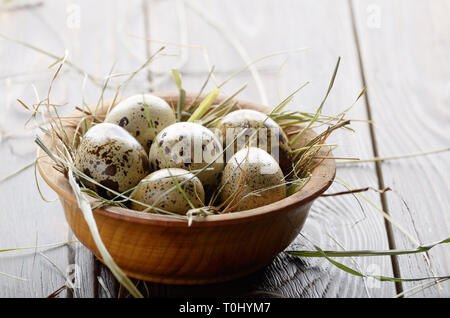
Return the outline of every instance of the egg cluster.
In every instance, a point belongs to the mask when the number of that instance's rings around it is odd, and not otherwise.
[[[139,94],[123,100],[108,113],[103,123],[96,124],[86,132],[78,146],[74,161],[76,167],[83,175],[81,182],[101,196],[111,199],[125,195],[130,198],[130,207],[135,210],[150,212],[168,212],[185,215],[187,211],[205,206],[217,199],[221,201],[219,205],[230,211],[242,211],[266,205],[285,198],[286,188],[283,172],[290,167],[290,150],[287,137],[277,123],[265,114],[252,110],[237,110],[229,113],[218,122],[214,130],[192,122],[177,122],[173,108],[164,100],[151,94]]]

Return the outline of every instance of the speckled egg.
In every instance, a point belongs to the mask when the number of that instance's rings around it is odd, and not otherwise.
[[[119,126],[109,123],[100,123],[89,129],[82,139],[76,153],[74,162],[76,168],[99,183],[117,192],[123,192],[137,185],[141,179],[145,177],[150,172],[147,154],[141,144],[127,131]],[[86,181],[82,180],[84,184],[104,197],[111,197],[110,193],[101,187]]]
[[[238,204],[235,210],[240,211],[260,207],[280,200],[286,197],[286,186],[283,178],[283,174],[278,164],[274,158],[264,150],[254,147],[240,149],[229,161],[224,168],[221,183],[222,188],[221,195],[222,202],[230,202],[231,198],[238,197],[231,205]]]
[[[228,114],[218,123],[216,134],[220,135],[223,142],[223,146],[226,150],[226,160],[228,161],[232,155],[244,147],[249,146],[255,146],[267,151],[278,161],[284,173],[288,173],[292,169],[291,158],[291,150],[287,136],[277,122],[263,113],[255,110],[247,109],[239,109]],[[245,144],[250,136],[253,136],[252,142]],[[234,142],[234,147],[226,148],[231,142]],[[236,138],[242,133],[242,137]],[[251,130],[243,131],[248,128]]]
[[[176,185],[175,180],[176,180],[195,209],[204,205],[205,195],[201,181],[187,170],[175,168],[170,169],[163,169],[153,172],[142,180],[133,197],[133,199],[163,210],[179,214],[184,214],[192,208],[184,196],[178,189],[174,189]],[[141,211],[146,209],[147,207],[136,202],[132,202],[132,208]],[[173,189],[171,192],[166,193],[169,189]]]
[[[209,165],[209,167],[197,175],[207,192],[218,183],[219,177],[224,165],[222,151],[223,153],[222,145],[213,132],[200,124],[188,122],[179,122],[165,128],[157,135],[151,147],[149,155],[150,163],[153,170],[157,170],[163,168],[182,168],[190,171],[194,170],[198,171]]]
[[[130,97],[122,101],[111,110],[105,118],[105,122],[113,123],[122,127],[132,134],[142,145],[148,153],[152,142],[156,134],[166,127],[176,122],[176,118],[173,110],[166,101],[156,96],[149,94],[138,94]],[[148,114],[153,127],[152,129],[149,125],[145,104],[148,109]]]

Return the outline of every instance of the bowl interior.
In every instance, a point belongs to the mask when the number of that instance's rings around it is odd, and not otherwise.
[[[192,222],[192,226],[210,226],[216,224],[240,222],[249,218],[259,218],[268,213],[277,213],[303,205],[313,200],[325,191],[333,182],[335,175],[335,163],[333,159],[322,159],[318,165],[311,171],[312,177],[301,190],[284,199],[265,206],[249,210],[202,217],[195,217],[194,221],[202,222]],[[98,208],[94,212],[131,222],[149,224],[155,224],[171,226],[186,226],[186,218],[167,215],[141,212],[117,207]],[[78,204],[66,177],[54,168],[54,163],[39,146],[38,149],[38,168],[42,177],[59,196],[72,203]],[[63,119],[63,124],[69,136],[73,134],[82,117],[81,111]],[[249,101],[238,99],[238,108],[254,109],[266,113],[270,112],[271,108]],[[176,105],[178,100],[178,93],[153,93],[164,99],[171,105]],[[297,141],[296,146],[300,146],[317,135],[314,131],[309,130]],[[111,104],[106,102],[96,109],[95,113],[98,118],[103,118]],[[299,125],[290,127],[284,130],[288,134],[303,127]],[[45,136],[44,141],[51,150],[54,145],[50,137]],[[323,147],[320,152],[325,156],[332,156],[329,148]],[[196,94],[187,94],[185,103],[189,103],[195,98]],[[220,96],[215,100],[218,104],[226,98]],[[90,201],[97,202],[95,198],[89,197]]]

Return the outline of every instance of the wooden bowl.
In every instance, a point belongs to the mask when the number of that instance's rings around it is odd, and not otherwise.
[[[259,208],[226,214],[195,218],[192,224],[189,228],[186,221],[172,216],[138,212],[133,210],[115,207],[99,208],[93,212],[103,242],[116,262],[126,274],[133,278],[162,283],[175,284],[201,284],[225,281],[244,276],[266,265],[296,238],[304,224],[313,201],[331,185],[335,176],[335,162],[331,159],[325,159],[312,172],[312,177],[302,190],[282,200]],[[100,256],[66,177],[55,169],[50,158],[39,147],[38,152],[38,168],[42,177],[58,195],[63,206],[66,218],[75,236],[101,260]],[[82,114],[78,113],[63,122],[69,134],[81,119]],[[247,101],[239,100],[239,108],[247,108],[267,112],[269,108]],[[155,93],[172,105],[177,105],[178,93]],[[308,131],[298,143],[300,145],[316,136],[313,131]],[[106,107],[97,110],[96,114],[100,117],[106,113]],[[187,104],[194,98],[195,94],[188,94],[186,100]],[[51,138],[47,137],[43,141],[51,148]],[[217,101],[225,100],[222,96]],[[88,198],[95,203],[94,198]]]

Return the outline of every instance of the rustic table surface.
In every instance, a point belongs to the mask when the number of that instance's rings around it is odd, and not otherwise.
[[[281,0],[186,1],[168,0],[80,0],[76,1],[2,0],[0,6],[0,179],[32,163],[35,157],[34,137],[38,131],[33,121],[24,126],[30,114],[16,99],[28,105],[46,97],[56,67],[48,67],[66,53],[75,67],[64,66],[51,91],[52,103],[63,104],[60,111],[69,111],[83,102],[96,103],[102,89],[89,78],[103,78],[111,72],[117,73],[133,71],[162,46],[165,52],[127,86],[125,93],[175,90],[175,85],[167,75],[172,67],[180,69],[186,90],[198,90],[213,64],[216,84],[255,59],[281,51],[285,52],[260,61],[249,71],[242,72],[224,88],[225,95],[247,82],[248,86],[240,97],[274,105],[307,80],[311,82],[291,103],[288,107],[313,112],[325,94],[334,66],[339,56],[342,60],[334,88],[325,105],[324,113],[337,114],[352,104],[363,88],[368,87],[367,92],[348,113],[354,132],[343,130],[336,133],[330,142],[339,144],[334,156],[366,159],[425,152],[450,147],[450,97],[450,2],[446,0]],[[346,183],[355,188],[370,187],[378,189],[389,187],[393,190],[382,193],[370,191],[357,195],[345,195],[319,198],[313,206],[302,233],[290,248],[312,249],[311,242],[327,250],[365,250],[410,249],[447,238],[450,232],[449,151],[430,155],[394,160],[338,165],[338,180],[328,192],[344,191]],[[393,297],[404,291],[407,297],[450,297],[449,281],[382,282],[349,274],[322,258],[297,258],[281,253],[269,266],[243,279],[220,284],[201,286],[176,286],[137,282],[146,296],[195,296],[246,295],[282,297]],[[81,243],[71,243],[64,246],[0,252],[0,297],[46,297],[66,285],[66,275],[78,270],[81,275],[74,290],[62,288],[57,297],[127,297],[109,271]],[[0,183],[0,249],[31,247],[76,240],[68,227],[56,196],[35,172],[32,166]],[[367,274],[406,278],[437,277],[450,275],[450,246],[439,245],[426,253],[398,256],[359,257],[339,259],[345,264]],[[388,212],[395,224],[386,221],[380,210]],[[112,96],[114,90],[107,90],[106,95]],[[36,180],[45,200],[41,199]]]

